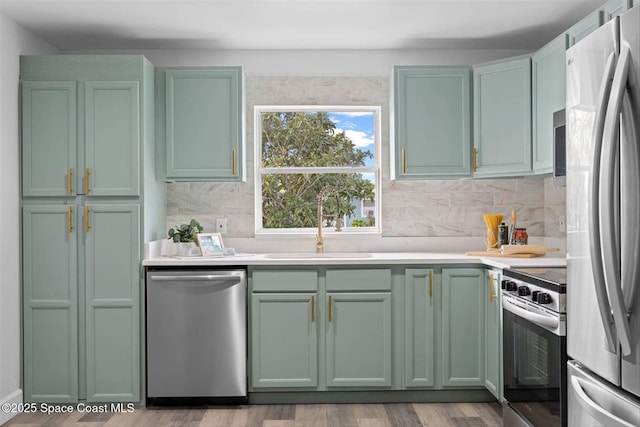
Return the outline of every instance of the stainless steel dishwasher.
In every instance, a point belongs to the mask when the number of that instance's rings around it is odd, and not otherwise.
[[[245,270],[174,270],[158,269],[147,271],[146,296],[146,319],[147,397],[150,402],[156,402],[194,399],[220,401],[237,398],[246,399],[247,395],[246,293],[247,283]]]

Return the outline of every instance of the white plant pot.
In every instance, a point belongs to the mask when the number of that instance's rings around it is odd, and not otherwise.
[[[175,243],[176,247],[176,252],[178,256],[195,256],[200,255],[197,245],[192,242],[179,242]]]

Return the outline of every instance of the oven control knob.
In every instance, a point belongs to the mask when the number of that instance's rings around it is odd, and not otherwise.
[[[540,304],[550,304],[552,301],[551,295],[547,293],[540,293],[538,296],[538,301],[536,301]]]
[[[532,292],[532,301],[537,302],[539,297],[540,291],[537,290]]]
[[[518,295],[521,296],[525,296],[530,295],[531,292],[527,286],[522,286],[518,287]]]
[[[517,291],[518,287],[516,283],[512,281],[508,281],[506,284],[506,290],[509,291]]]

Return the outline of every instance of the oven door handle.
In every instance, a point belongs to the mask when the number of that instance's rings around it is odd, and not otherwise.
[[[559,326],[559,318],[551,315],[546,315],[535,313],[524,308],[514,303],[507,298],[503,298],[503,308],[516,315],[535,324],[548,328],[553,329],[557,329]]]

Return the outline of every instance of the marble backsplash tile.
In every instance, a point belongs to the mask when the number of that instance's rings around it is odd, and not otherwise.
[[[390,185],[382,190],[382,235],[392,237],[458,237],[481,236],[486,232],[482,215],[486,213],[503,213],[505,223],[510,224],[512,210],[516,211],[518,226],[527,227],[529,235],[544,237],[565,237],[566,233],[559,224],[565,219],[565,186],[554,183],[553,178],[521,179],[507,180],[484,180],[478,189],[474,180],[452,181],[417,181],[415,187],[404,181],[401,186]],[[253,237],[255,224],[253,183],[226,184],[193,182],[168,184],[168,227],[188,221],[195,216],[209,232],[215,230],[216,218],[226,217],[228,221],[228,235],[232,237]]]
[[[215,231],[216,218],[227,217],[228,237],[253,237],[255,226],[253,129],[254,125],[253,106],[258,105],[380,105],[382,109],[381,153],[382,157],[381,196],[381,224],[383,237],[462,237],[483,236],[485,229],[482,213],[503,213],[506,223],[510,225],[512,209],[516,211],[518,224],[527,228],[530,236],[563,238],[566,234],[560,225],[565,214],[565,189],[563,180],[549,178],[484,179],[412,181],[391,181],[389,174],[389,116],[389,78],[344,76],[336,77],[304,77],[248,76],[245,83],[246,103],[246,131],[247,183],[213,183],[207,182],[173,183],[168,184],[167,228],[197,218],[209,232]]]

